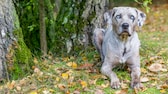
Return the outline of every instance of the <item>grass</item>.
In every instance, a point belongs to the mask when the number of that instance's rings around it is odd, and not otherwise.
[[[130,76],[128,71],[126,70],[114,70],[117,74],[120,80],[123,84],[123,85],[122,89],[115,90],[110,88],[109,83],[109,78],[108,78],[104,76],[99,72],[100,68],[99,66],[95,66],[91,65],[97,61],[99,57],[96,51],[94,51],[91,48],[92,52],[88,51],[87,54],[83,53],[80,55],[76,57],[62,58],[55,58],[51,56],[50,55],[48,59],[34,59],[35,64],[34,69],[34,73],[31,75],[19,80],[14,81],[2,86],[1,87],[0,93],[5,92],[9,92],[12,94],[21,93],[27,93],[34,94],[39,93],[50,92],[51,94],[58,93],[56,94],[61,94],[79,92],[82,94],[93,94],[96,92],[103,92],[106,94],[110,93],[112,94],[118,91],[125,92],[128,94],[132,94],[136,92],[134,90],[130,88]],[[160,85],[164,84],[167,80],[167,76],[165,72],[154,73],[150,72],[147,68],[150,64],[155,63],[149,59],[153,57],[159,55],[164,62],[163,64],[167,69],[168,65],[168,56],[166,53],[168,52],[167,47],[168,49],[168,42],[166,42],[165,38],[167,38],[168,34],[163,34],[165,33],[157,31],[158,32],[139,32],[139,37],[141,41],[142,46],[140,51],[141,55],[141,62],[142,68],[143,68],[147,71],[146,73],[142,72],[142,77],[144,76],[148,76],[152,74],[153,76],[149,77],[150,81],[143,83],[145,87],[145,90],[143,91],[138,92],[138,94],[160,94],[162,89],[158,89],[158,85]],[[74,65],[68,65],[69,62],[73,62],[78,65],[77,66],[76,68]],[[165,92],[168,92],[168,90],[165,89]],[[162,81],[158,80],[162,78]],[[64,72],[66,74],[63,76]],[[162,93],[165,94],[167,93]]]

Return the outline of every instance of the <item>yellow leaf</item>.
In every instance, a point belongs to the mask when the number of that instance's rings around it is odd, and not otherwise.
[[[38,64],[38,62],[37,58],[33,58],[35,59],[33,60],[35,64]]]
[[[49,89],[50,92],[54,92],[54,90],[53,89]]]
[[[69,61],[69,57],[64,57],[66,58],[63,58],[64,63],[65,62]]]
[[[66,65],[70,67],[72,66],[72,62],[68,62]]]
[[[87,58],[85,57],[82,58],[83,61],[87,61]]]
[[[147,70],[145,68],[141,68],[141,72],[143,73],[147,73]]]
[[[166,91],[167,90],[163,89],[159,91],[162,93],[166,93]]]
[[[58,77],[56,77],[56,81],[60,81],[60,78]]]
[[[37,91],[32,91],[28,94],[38,94]]]
[[[77,68],[77,65],[74,61],[72,64],[72,68]]]
[[[81,84],[83,88],[87,87],[87,82],[85,81],[81,81],[80,84]]]
[[[61,75],[63,79],[68,79],[69,76],[68,73],[62,73]]]
[[[68,62],[66,65],[73,68],[77,68],[77,64],[74,62]]]

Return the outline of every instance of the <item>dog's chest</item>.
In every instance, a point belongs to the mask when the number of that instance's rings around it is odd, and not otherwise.
[[[130,43],[123,43],[119,44],[119,45],[118,49],[119,47],[118,51],[119,49],[118,57],[119,63],[123,64],[124,63],[125,63],[130,56],[131,50],[132,47]]]

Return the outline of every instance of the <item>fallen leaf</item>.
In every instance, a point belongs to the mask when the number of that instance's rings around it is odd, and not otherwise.
[[[9,89],[13,89],[15,85],[15,83],[16,83],[13,79],[11,83],[9,83],[8,87]]]
[[[69,61],[70,60],[69,57],[64,57],[62,60],[65,62]]]
[[[57,82],[61,80],[60,79],[59,77],[56,77],[56,80]]]
[[[101,88],[105,88],[109,87],[109,83],[105,83],[107,84],[101,84]]]
[[[81,65],[77,68],[80,69],[88,69],[93,67],[93,64],[87,63],[85,63]]]
[[[65,89],[65,85],[61,84],[58,84],[57,86],[60,90],[64,90]]]
[[[22,87],[18,86],[15,88],[19,91],[22,89],[20,88]]]
[[[160,70],[163,72],[167,72],[168,70],[163,68]]]
[[[167,90],[164,89],[160,90],[160,93],[166,93],[166,91]]]
[[[128,88],[128,85],[124,83],[121,83],[121,88],[124,89]]]
[[[162,65],[158,63],[155,63],[148,67],[148,69],[152,72],[158,72],[162,70]]]
[[[82,88],[88,87],[87,86],[87,82],[85,81],[80,81],[81,86],[82,84]]]
[[[143,73],[147,73],[147,70],[145,68],[141,68],[141,72]]]
[[[161,89],[168,89],[168,85],[167,84],[163,84],[161,87]]]
[[[35,64],[38,64],[38,62],[37,58],[33,58],[35,59],[33,60]]]
[[[148,77],[143,77],[139,80],[142,82],[148,82],[149,81]]]
[[[128,93],[128,89],[121,89],[123,90],[119,90],[114,93],[116,94],[128,94],[127,91]]]
[[[96,90],[94,94],[103,94],[105,93],[101,90]]]
[[[82,59],[83,61],[87,61],[87,58],[86,57],[82,57]]]
[[[50,91],[46,90],[45,90],[41,92],[43,92],[43,94],[51,94]]]
[[[37,91],[32,91],[28,94],[38,94]]]
[[[72,93],[75,94],[80,94],[80,91],[76,90]]]
[[[68,79],[69,76],[68,73],[62,73],[61,75],[63,79]]]
[[[73,68],[77,68],[77,64],[74,62],[68,62],[66,65]]]

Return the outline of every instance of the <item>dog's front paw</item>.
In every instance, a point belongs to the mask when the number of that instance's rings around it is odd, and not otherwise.
[[[143,84],[138,81],[132,81],[131,83],[131,87],[135,89],[143,89]]]
[[[111,88],[116,89],[120,88],[120,83],[118,78],[111,80]]]

